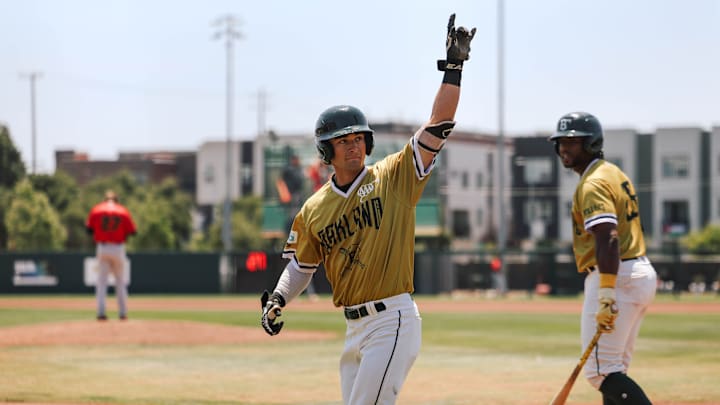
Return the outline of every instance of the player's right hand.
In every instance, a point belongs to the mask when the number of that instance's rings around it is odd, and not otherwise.
[[[446,47],[447,57],[448,61],[464,61],[469,59],[470,43],[476,32],[476,28],[472,28],[469,32],[465,27],[462,26],[456,29],[454,25],[455,18],[455,14],[452,14],[449,19],[447,30]]]
[[[463,62],[469,59],[470,43],[476,32],[476,27],[469,30],[464,27],[455,28],[455,14],[452,14],[449,19],[447,27],[446,44],[446,60],[438,60],[438,70],[443,71],[462,71]]]
[[[599,299],[599,307],[596,316],[597,328],[604,333],[610,333],[614,331],[615,325],[615,321],[618,315],[618,309],[616,303],[615,288],[600,288],[598,293]]]
[[[270,295],[266,289],[261,298],[261,305],[262,311],[261,324],[266,333],[272,336],[277,335],[283,327],[284,322],[276,323],[276,319],[281,316],[281,308],[285,306],[285,301],[283,297],[277,294]]]

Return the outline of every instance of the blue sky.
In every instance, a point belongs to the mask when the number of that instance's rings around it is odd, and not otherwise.
[[[449,14],[457,13],[456,24],[478,28],[464,73],[462,99],[456,118],[459,128],[495,133],[498,127],[497,0],[390,1],[337,1],[105,0],[0,0],[0,120],[7,125],[29,168],[31,163],[30,86],[23,74],[35,71],[43,74],[37,81],[37,163],[39,171],[52,172],[56,148],[88,152],[93,159],[114,159],[118,152],[154,149],[193,150],[207,140],[225,140],[225,48],[223,42],[213,40],[212,22],[226,14],[236,15],[243,38],[235,43],[234,139],[252,139],[262,125],[279,133],[311,133],[318,113],[333,104],[352,104],[361,108],[372,122],[393,120],[418,125],[428,119],[433,99],[442,75],[435,70],[435,60],[444,57],[444,32]],[[558,117],[571,110],[584,110],[596,114],[606,128],[635,128],[643,132],[670,126],[694,126],[708,129],[720,123],[720,0],[505,0],[505,133],[511,135],[552,131]],[[267,93],[264,125],[258,117],[258,92]]]

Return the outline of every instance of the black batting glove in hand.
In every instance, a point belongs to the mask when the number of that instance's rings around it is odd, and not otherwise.
[[[464,27],[455,28],[455,14],[452,14],[449,19],[447,30],[446,45],[446,60],[437,60],[438,70],[444,71],[451,70],[462,71],[463,62],[469,59],[470,43],[476,32],[476,27],[469,31]]]
[[[266,289],[261,298],[261,305],[262,311],[261,324],[266,333],[272,336],[277,335],[283,327],[284,322],[276,323],[276,319],[281,316],[281,308],[285,306],[285,300],[281,295],[273,293],[271,296]]]

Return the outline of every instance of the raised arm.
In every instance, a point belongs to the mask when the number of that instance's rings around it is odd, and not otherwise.
[[[437,69],[444,72],[443,79],[434,101],[430,119],[425,125],[418,138],[423,163],[426,168],[442,148],[445,142],[455,125],[454,119],[460,96],[460,87],[463,62],[469,59],[470,43],[476,32],[475,28],[469,31],[464,27],[455,28],[455,14],[452,14],[449,19],[446,38],[446,59],[437,61]]]

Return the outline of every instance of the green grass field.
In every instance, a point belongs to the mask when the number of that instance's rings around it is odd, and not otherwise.
[[[344,324],[340,311],[308,311],[287,309],[284,314],[287,329],[332,332],[333,338],[317,341],[289,341],[269,337],[246,342],[229,344],[155,344],[151,342],[87,344],[0,345],[0,402],[90,404],[340,404],[338,361],[343,342]],[[578,315],[567,311],[540,313],[511,311],[477,312],[423,312],[423,304],[451,298],[415,297],[423,315],[423,348],[400,396],[399,404],[547,404],[568,377],[580,356]],[[720,311],[692,311],[693,306],[720,303],[718,296],[689,296],[678,299],[659,295],[655,302],[681,302],[691,308],[685,313],[650,313],[645,320],[629,374],[643,386],[655,404],[720,404]],[[259,308],[251,310],[258,297],[221,297],[239,309],[132,309],[134,296],[130,296],[131,322],[186,321],[259,330]],[[26,308],[27,301],[45,297],[0,296],[0,336],[25,326],[91,320],[94,308],[92,297],[61,297],[69,303],[89,303],[86,309],[60,305]],[[600,395],[579,377],[568,404],[601,404]],[[497,298],[493,302],[524,300],[529,308],[549,301],[576,307],[580,298],[538,298]],[[171,299],[205,304],[218,298],[211,296],[175,297]],[[143,301],[168,301],[167,296],[143,297]]]

